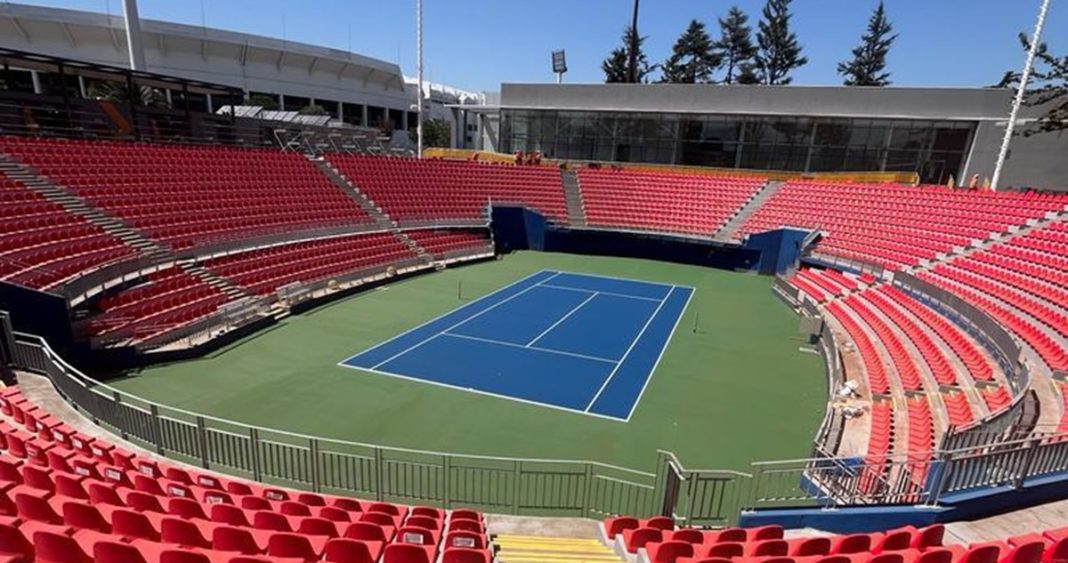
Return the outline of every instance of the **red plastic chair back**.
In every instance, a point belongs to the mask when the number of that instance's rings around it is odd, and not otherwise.
[[[782,557],[787,556],[789,546],[786,541],[782,540],[772,539],[749,544],[753,548],[752,557],[772,557],[770,556]]]
[[[0,553],[7,555],[16,555],[28,560],[32,560],[34,556],[33,544],[15,527],[5,524],[0,524]]]
[[[98,510],[93,505],[75,501],[70,501],[63,504],[62,508],[64,524],[79,529],[87,529],[105,533],[111,533],[111,525],[106,521]]]
[[[307,505],[294,501],[283,501],[280,506],[280,510],[281,514],[290,516],[307,517],[312,515],[310,509]]]
[[[351,524],[347,527],[343,537],[356,540],[376,541],[385,543],[388,539],[385,534],[385,531],[379,526],[372,523],[364,522],[356,522]]]
[[[461,531],[449,532],[446,536],[444,542],[444,548],[456,547],[474,549],[485,549],[486,547],[484,535],[471,532]]]
[[[674,563],[678,558],[685,557],[693,557],[694,553],[694,545],[688,542],[675,540],[669,540],[661,544],[652,563]]]
[[[960,563],[997,563],[1000,553],[1000,548],[996,545],[983,545],[971,548],[965,553],[964,557],[960,559]]]
[[[367,508],[367,512],[380,513],[387,514],[393,516],[397,516],[401,515],[401,509],[394,505],[387,503],[373,503]]]
[[[441,563],[489,563],[490,559],[487,550],[482,550],[463,548],[448,548],[443,553]]]
[[[63,518],[58,514],[54,510],[46,500],[38,497],[23,493],[17,493],[14,498],[18,516],[24,519],[38,521],[50,524],[63,525]]]
[[[873,547],[872,551],[876,553],[881,553],[885,551],[896,551],[910,549],[913,538],[914,532],[908,529],[889,530]]]
[[[867,534],[852,534],[838,538],[837,543],[832,549],[834,554],[853,554],[866,552],[870,550],[871,546],[871,536]]]
[[[782,526],[776,525],[766,525],[746,530],[749,541],[771,540],[783,538],[783,530]]]
[[[55,491],[58,495],[81,500],[90,500],[89,495],[79,480],[69,475],[58,473],[54,476]]]
[[[177,544],[182,546],[206,549],[212,548],[212,541],[204,537],[200,529],[194,523],[181,519],[170,517],[166,517],[161,520],[161,541],[165,543]]]
[[[373,523],[382,526],[394,526],[395,522],[394,517],[384,513],[378,512],[368,512],[361,514],[360,521]]]
[[[112,533],[129,538],[140,539],[155,542],[160,541],[160,535],[155,529],[148,518],[141,513],[129,510],[117,509],[112,514]]]
[[[318,513],[319,517],[335,522],[344,522],[346,523],[351,522],[351,514],[343,509],[331,506],[326,506],[320,508]]]
[[[692,528],[684,528],[675,531],[671,534],[670,539],[676,541],[681,541],[693,544],[702,544],[704,541],[704,534],[699,530]]]
[[[675,526],[674,522],[671,518],[663,516],[651,517],[643,523],[643,527],[669,531],[674,530]]]
[[[176,549],[169,549],[161,552],[159,558],[159,563],[211,563],[211,559],[205,554],[198,552]]]
[[[345,538],[335,538],[328,541],[325,546],[323,560],[332,563],[375,563],[369,550],[366,544],[359,541]]]
[[[260,511],[253,514],[253,527],[262,530],[268,530],[282,532],[292,532],[291,526],[288,519],[284,516],[278,513],[265,511]]]
[[[432,518],[440,522],[443,516],[441,510],[432,507],[420,506],[410,508],[410,516],[417,516]]]
[[[415,545],[399,543],[394,543],[385,547],[383,558],[381,563],[431,563],[426,550],[419,546]]]
[[[916,563],[952,563],[954,559],[954,555],[953,552],[947,549],[939,548],[932,548],[923,552],[916,561]]]
[[[731,542],[747,542],[748,535],[744,528],[727,528],[719,531],[716,535],[716,543]]]
[[[260,550],[253,537],[249,531],[224,525],[220,525],[213,530],[212,543],[212,548],[221,551],[230,551],[248,555],[257,555]]]
[[[794,545],[791,556],[800,557],[826,555],[829,553],[831,546],[831,540],[827,537],[815,537],[808,538]]]
[[[21,470],[22,474],[22,483],[27,486],[44,491],[55,492],[55,486],[52,480],[50,472],[43,468],[31,465],[24,465]]]
[[[250,496],[246,496],[241,498],[241,508],[247,510],[253,510],[257,511],[268,510],[268,511],[273,509],[271,503],[265,499],[258,497]]]
[[[449,514],[450,521],[463,520],[468,520],[482,523],[481,522],[481,514],[475,511],[464,509],[455,509]]]
[[[904,563],[904,555],[896,552],[887,552],[885,553],[877,554],[868,559],[868,563]]]
[[[431,531],[436,531],[440,530],[440,524],[436,519],[425,516],[410,516],[405,522],[405,526],[408,526],[422,528]]]
[[[298,558],[307,561],[314,561],[319,558],[309,540],[304,536],[296,534],[286,533],[276,533],[269,538],[268,545],[268,555],[275,557],[285,557]]]
[[[195,518],[207,520],[208,516],[204,512],[200,504],[196,501],[191,499],[179,497],[171,497],[168,502],[167,513],[176,516],[184,518]]]
[[[607,523],[606,532],[609,538],[613,538],[617,535],[628,529],[637,529],[640,525],[638,519],[631,517],[618,517],[609,520]]]
[[[337,527],[330,521],[322,518],[314,517],[309,517],[301,520],[297,531],[301,534],[309,535],[326,536],[332,538],[338,537]]]
[[[210,507],[210,520],[214,522],[240,527],[250,527],[251,523],[249,522],[245,512],[236,506],[225,504],[217,504]]]
[[[130,508],[140,512],[151,512],[165,514],[167,512],[160,503],[158,498],[150,494],[139,491],[130,491],[127,495],[125,504]],[[178,516],[184,516],[179,514]]]
[[[914,535],[911,547],[923,550],[929,547],[939,547],[943,545],[945,526],[941,524],[935,524],[918,530]]]
[[[322,496],[312,493],[303,492],[297,494],[297,502],[299,502],[310,507],[321,507],[327,505],[326,501]]]
[[[40,563],[93,563],[92,558],[84,552],[77,542],[69,536],[45,531],[36,531],[32,540],[35,552],[35,562]]]
[[[1046,549],[1042,559],[1043,563],[1068,563],[1068,537],[1062,537],[1054,542],[1051,546]]]
[[[147,563],[145,559],[137,548],[131,545],[114,541],[99,541],[93,545],[93,557],[94,563]]]
[[[335,498],[332,503],[332,506],[351,512],[363,512],[363,504],[359,501],[355,499],[345,498]]]
[[[483,532],[482,524],[479,522],[471,520],[458,520],[450,519],[448,526],[448,531],[465,531],[479,533]]]
[[[720,543],[712,544],[708,549],[706,553],[706,557],[721,558],[729,558],[742,557],[744,553],[744,544],[736,542],[728,542],[726,543]]]

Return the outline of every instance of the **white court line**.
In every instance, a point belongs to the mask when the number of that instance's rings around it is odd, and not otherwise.
[[[662,301],[662,299],[653,298],[610,292],[606,291],[578,288],[547,284],[541,284],[542,286],[547,288],[572,291],[576,292],[593,293],[599,293],[605,295],[623,298],[656,302]]]
[[[433,339],[478,317],[540,286],[542,282],[538,282],[528,287],[523,289],[508,297],[497,302],[492,305],[429,337],[371,367],[375,369],[419,347]],[[551,280],[561,273],[555,273],[545,281]]]
[[[610,382],[614,377],[618,370],[623,364],[633,349],[639,341],[648,327],[656,317],[675,289],[677,288],[673,285],[663,300],[646,322],[637,336],[632,342],[616,366],[586,407],[586,413],[590,409]],[[649,376],[651,379],[651,371]]]
[[[578,272],[561,272],[565,274],[615,280],[635,283],[640,284],[651,285],[670,288],[682,287],[692,289],[690,286],[681,286],[656,282],[611,276]]]
[[[532,347],[534,343],[535,343],[571,316],[589,302],[599,295],[599,292],[594,292],[588,297],[549,327],[543,331],[532,340],[527,343],[525,347]]]
[[[647,387],[652,379],[654,374],[676,331],[689,305],[696,290],[691,289],[683,308],[679,313],[672,329],[663,345],[657,358],[644,383],[640,392],[631,407],[625,421],[629,422]]]
[[[339,362],[338,365],[344,365],[352,359],[377,349],[395,340],[449,316],[466,307],[474,305],[481,301],[493,296],[539,275],[549,272],[559,275],[559,273],[552,270],[541,270],[518,280],[481,297],[475,301],[449,311],[430,320],[418,325],[382,342],[355,354]],[[550,276],[550,279],[555,276]]]
[[[542,352],[569,356],[612,364],[617,364],[616,360],[557,350],[553,349],[521,345],[513,343],[459,334],[446,332],[438,335],[482,342],[510,347],[514,347]]]
[[[479,389],[462,387],[436,381],[368,368],[363,368],[345,364],[338,364],[343,367],[401,379],[413,382],[429,384],[444,388],[466,392],[494,398],[507,400],[533,406],[544,407],[566,412],[594,417],[614,422],[625,423],[624,419],[562,406],[550,403],[546,403],[485,391]]]

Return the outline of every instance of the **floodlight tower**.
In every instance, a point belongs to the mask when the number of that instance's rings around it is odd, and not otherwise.
[[[1023,70],[1021,74],[1020,81],[1010,113],[1004,136],[997,159],[991,182],[991,188],[996,191],[999,187],[1000,179],[1014,132],[1020,108],[1022,104],[1028,82],[1033,69],[1035,56],[1038,49],[1045,20],[1051,0],[1043,0],[1039,12],[1035,28]]]
[[[424,132],[423,129],[424,83],[423,76],[423,0],[417,0],[417,11],[416,15],[417,35],[417,123],[417,157],[422,159],[423,153]]]

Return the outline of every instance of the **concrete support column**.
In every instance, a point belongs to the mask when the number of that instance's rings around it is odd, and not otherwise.
[[[136,70],[146,70],[145,60],[141,34],[140,22],[136,0],[123,0],[125,27],[131,69]]]

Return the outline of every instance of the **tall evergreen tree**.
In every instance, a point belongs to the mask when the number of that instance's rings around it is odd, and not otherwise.
[[[1040,118],[1017,130],[1018,134],[1029,136],[1041,133],[1068,130],[1068,55],[1060,57],[1050,54],[1047,43],[1040,43],[1036,52],[1035,64],[1024,99],[1024,106],[1041,108],[1043,113]],[[1019,72],[1009,70],[995,87],[1008,88],[1017,88],[1021,77]],[[1025,51],[1030,51],[1031,41],[1027,34],[1021,32],[1018,39]]]
[[[722,35],[715,45],[715,49],[721,58],[726,70],[723,80],[724,84],[743,83],[755,83],[757,79],[753,68],[756,49],[752,41],[752,31],[748,23],[748,17],[738,6],[733,6],[729,11],[727,17],[718,20]]]
[[[605,75],[605,83],[625,83],[630,82],[629,67],[630,50],[632,43],[633,32],[630,25],[625,27],[622,39],[622,46],[613,50],[609,56],[602,63],[602,69]],[[637,37],[636,45],[637,63],[637,83],[649,83],[649,77],[656,69],[658,65],[650,65],[643,49],[643,45],[648,36]]]
[[[762,18],[758,26],[757,38],[758,48],[755,58],[756,71],[761,83],[772,85],[780,84],[784,85],[792,83],[791,71],[806,64],[809,60],[801,54],[802,48],[797,39],[796,34],[790,31],[790,18],[789,5],[792,0],[768,0],[762,12]]]
[[[893,33],[893,27],[886,14],[883,1],[880,1],[869,21],[866,33],[862,36],[861,44],[852,50],[852,60],[839,63],[837,68],[839,74],[845,78],[844,82],[845,86],[886,86],[890,84],[890,73],[885,71],[887,63],[886,59],[891,46],[898,36]]]
[[[686,83],[690,84],[710,82],[713,71],[722,65],[722,59],[718,53],[713,50],[714,45],[703,23],[695,19],[690,22],[688,27],[675,43],[672,54],[662,66],[662,82],[671,83]]]

